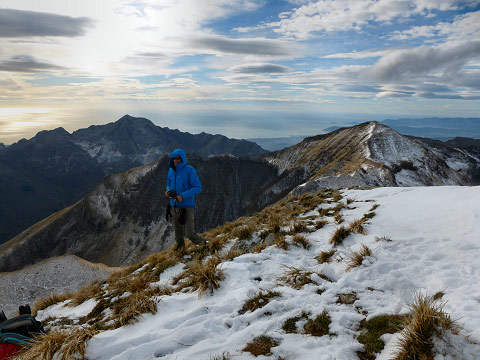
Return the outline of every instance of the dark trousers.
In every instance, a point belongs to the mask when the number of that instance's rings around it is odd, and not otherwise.
[[[185,208],[186,212],[185,221],[184,225],[180,224],[178,220],[179,220],[180,214],[181,209],[177,208],[173,208],[173,223],[175,234],[176,248],[182,248],[185,244],[184,242],[185,236],[190,239],[193,243],[198,245],[205,243],[205,239],[204,239],[194,231],[194,208]]]

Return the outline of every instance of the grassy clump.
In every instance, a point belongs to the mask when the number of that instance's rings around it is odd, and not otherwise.
[[[294,245],[301,247],[303,247],[304,249],[308,249],[312,246],[311,245],[306,237],[302,235],[298,234],[297,234],[293,236],[292,240]]]
[[[342,244],[345,239],[346,238],[347,238],[351,231],[343,226],[341,226],[337,228],[333,234],[329,242],[335,246]]]
[[[130,296],[121,299],[114,303],[112,309],[115,315],[115,328],[120,327],[132,323],[141,315],[145,313],[150,313],[155,314],[157,311],[157,306],[155,301],[151,298],[150,294],[143,292],[139,292],[130,295]]]
[[[355,219],[349,224],[348,229],[353,233],[364,235],[368,234],[367,233],[366,230],[363,225],[365,222],[365,220],[363,219]]]
[[[280,292],[268,290],[269,291],[263,292],[261,289],[258,294],[253,297],[248,299],[244,304],[241,310],[239,310],[239,314],[243,314],[248,311],[252,312],[267,305],[273,298],[282,296]]]
[[[259,336],[254,339],[251,343],[248,343],[246,347],[241,350],[245,352],[249,352],[255,356],[264,355],[271,355],[271,348],[280,345],[279,341],[272,338],[268,336]]]
[[[250,224],[246,225],[245,225],[237,227],[236,229],[232,231],[232,236],[237,238],[241,240],[247,240],[251,239],[252,235],[256,231],[255,227]]]
[[[321,251],[321,253],[317,256],[314,258],[321,264],[330,262],[333,255],[335,254],[336,250],[332,249],[333,250],[325,251]]]
[[[373,239],[377,242],[383,241],[390,242],[393,240],[389,237],[385,235],[380,237],[377,236]]]
[[[305,285],[310,284],[319,285],[311,279],[311,275],[315,273],[310,271],[306,271],[296,268],[291,268],[287,273],[277,279],[278,280],[283,282],[287,284],[296,290],[300,289]],[[321,276],[320,274],[317,275]]]
[[[212,257],[203,262],[198,260],[189,265],[186,270],[172,281],[173,285],[178,285],[177,290],[182,290],[189,287],[193,291],[198,290],[199,296],[208,291],[212,294],[217,289],[220,287],[220,281],[224,280],[225,276],[223,270],[217,267],[221,263],[221,259],[217,257]]]
[[[23,346],[21,351],[15,355],[14,359],[19,360],[44,359],[52,359],[67,360],[77,358],[85,358],[86,342],[100,331],[90,327],[81,327],[68,332],[53,331],[47,334],[35,337],[30,343],[25,346]]]
[[[289,234],[292,235],[298,234],[301,233],[310,232],[306,223],[302,221],[295,221],[290,227]]]
[[[321,314],[317,315],[315,319],[309,319],[306,323],[304,327],[304,333],[309,334],[313,336],[323,336],[329,334],[329,326],[331,322],[330,316],[325,309]]]
[[[289,246],[288,242],[286,240],[285,234],[279,233],[277,233],[275,239],[275,245],[279,248],[280,248],[284,250],[288,250]]]
[[[401,330],[405,317],[400,315],[381,315],[368,320],[362,320],[360,327],[361,333],[357,340],[364,345],[364,351],[356,353],[361,360],[373,360],[376,358],[375,353],[380,353],[383,349],[385,344],[381,337],[383,335],[387,333],[395,333]]]
[[[455,326],[449,315],[443,311],[444,303],[436,301],[432,298],[426,295],[418,294],[414,302],[409,305],[411,313],[397,346],[397,352],[393,360],[428,359],[433,359],[432,348],[433,350],[433,341],[434,337],[439,336],[447,330],[455,330]]]
[[[322,229],[324,226],[328,224],[328,221],[326,220],[317,220],[314,225],[315,229],[318,230]]]
[[[282,330],[283,330],[287,333],[298,333],[298,331],[296,323],[302,319],[308,319],[309,314],[303,311],[301,316],[300,316],[289,318],[286,320],[282,326]]]
[[[362,265],[364,258],[372,255],[373,253],[372,249],[367,246],[368,245],[362,244],[361,247],[360,251],[356,252],[357,251],[353,251],[348,260],[347,265],[346,271],[348,271],[354,268]]]

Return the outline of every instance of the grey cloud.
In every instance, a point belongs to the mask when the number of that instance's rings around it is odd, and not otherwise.
[[[74,37],[83,35],[88,27],[93,26],[93,20],[85,17],[81,17],[75,18],[68,16],[40,12],[9,9],[0,9],[0,37],[7,38],[33,37],[40,36],[53,36]]]
[[[232,68],[232,71],[236,73],[247,74],[264,74],[287,73],[292,70],[288,67],[276,64],[263,63],[265,64],[252,64],[240,65]]]
[[[135,55],[141,57],[154,58],[164,58],[168,57],[163,53],[159,52],[144,52],[142,53],[138,53]]]
[[[50,63],[49,63],[36,60],[34,57],[26,55],[17,55],[8,60],[0,62],[0,71],[17,72],[25,72],[29,73],[36,72],[41,72],[53,70],[59,70],[64,68]]]
[[[464,65],[469,61],[476,58],[480,58],[480,41],[472,41],[447,49],[442,49],[430,46],[422,46],[412,49],[395,51],[383,57],[372,67],[371,72],[373,78],[381,82],[409,81],[418,79],[420,77],[428,77],[435,73],[439,72],[446,77],[455,77],[461,70]]]
[[[358,92],[377,93],[383,90],[376,86],[357,84],[354,84],[352,85],[345,85],[339,86],[338,90],[352,92]]]
[[[207,49],[232,54],[256,55],[265,56],[287,56],[292,54],[292,48],[288,43],[276,40],[260,39],[231,39],[219,37],[200,37],[189,40],[190,45],[199,49]]]
[[[421,97],[431,99],[440,99],[461,100],[476,100],[480,99],[480,96],[464,96],[456,94],[451,93],[449,94],[439,94],[431,92],[422,92],[424,93],[419,93],[418,96]]]

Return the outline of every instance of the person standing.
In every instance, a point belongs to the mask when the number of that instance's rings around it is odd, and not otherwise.
[[[182,149],[174,149],[170,156],[170,165],[168,173],[166,190],[165,194],[170,200],[170,206],[173,210],[173,223],[176,245],[174,250],[179,250],[185,247],[184,237],[188,237],[194,244],[199,245],[207,243],[204,239],[194,231],[194,218],[195,196],[203,190],[195,168],[187,164],[186,152]]]

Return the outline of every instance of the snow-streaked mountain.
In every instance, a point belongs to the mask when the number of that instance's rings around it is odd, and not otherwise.
[[[2,285],[2,290],[0,293],[0,300],[1,308],[9,318],[15,315],[20,305],[29,304],[33,305],[36,301],[50,296],[54,294],[58,295],[79,290],[82,287],[96,280],[103,280],[108,277],[111,273],[118,269],[114,268],[110,268],[102,264],[94,264],[72,255],[64,255],[66,256],[54,257],[17,271],[0,273],[0,282]]]
[[[409,314],[409,305],[419,293],[429,298],[435,296],[445,303],[443,309],[457,324],[459,332],[448,330],[437,333],[433,338],[432,356],[436,359],[476,360],[480,351],[480,286],[478,280],[480,238],[480,187],[395,187],[366,190],[341,190],[341,196],[324,195],[318,198],[309,211],[297,213],[295,217],[283,224],[281,230],[290,231],[295,223],[303,222],[308,228],[302,233],[311,248],[295,245],[293,234],[285,236],[286,244],[279,246],[268,242],[268,227],[260,226],[249,241],[232,238],[217,254],[206,257],[219,257],[221,261],[217,268],[224,272],[224,280],[219,281],[219,289],[202,295],[185,290],[175,290],[173,279],[191,266],[191,256],[180,258],[178,263],[156,274],[146,288],[164,294],[151,297],[156,306],[156,312],[138,315],[135,323],[117,327],[113,330],[101,330],[104,325],[112,323],[113,312],[110,308],[147,290],[136,289],[139,293],[126,292],[109,300],[110,283],[105,284],[100,293],[76,307],[70,307],[64,302],[38,312],[38,319],[50,319],[47,325],[51,331],[61,328],[63,323],[68,323],[67,330],[96,326],[101,332],[88,341],[86,351],[87,358],[102,360],[153,359],[256,359],[245,347],[262,335],[277,342],[270,350],[271,356],[258,358],[315,360],[356,359],[364,349],[359,337],[366,332],[365,323],[382,315]],[[368,214],[363,233],[350,233],[339,246],[331,244],[332,234],[340,227],[332,216],[321,209],[338,207],[345,227]],[[379,360],[393,359],[401,332],[401,328],[392,334],[386,332],[381,338],[385,345],[374,357]],[[330,319],[328,334],[315,336],[307,332],[308,322],[325,312]],[[156,270],[147,262],[124,274],[123,282],[138,281]],[[266,243],[257,250],[232,258],[225,256],[235,244],[248,242],[261,243]],[[265,222],[275,212],[288,208],[301,209],[302,198],[289,200],[255,217]],[[261,292],[276,292],[269,300],[258,301],[259,307],[252,311],[242,311],[243,306]],[[355,267],[348,266],[352,255],[363,247],[367,246],[373,252]],[[307,276],[300,282],[290,282],[284,277],[294,269]],[[105,309],[95,323],[84,323],[90,313],[97,314],[100,301]],[[330,261],[321,263],[317,256],[326,251],[333,251]],[[317,221],[328,222],[322,228],[315,227]],[[65,319],[56,323],[54,318]],[[238,226],[250,220],[244,219]],[[161,290],[170,287],[171,292]]]
[[[352,127],[339,129],[331,133],[308,138],[296,145],[278,152],[273,156],[269,157],[269,161],[279,167],[280,172],[296,169],[302,169],[309,181],[296,191],[302,192],[325,188],[335,188],[353,186],[419,186],[442,185],[472,185],[476,183],[469,175],[472,169],[478,169],[480,165],[479,159],[458,150],[445,146],[446,151],[442,152],[420,139],[414,139],[403,135],[377,122],[369,122]]]
[[[0,151],[0,182],[2,188],[0,198],[0,244],[10,239],[29,226],[79,200],[84,196],[108,174],[122,172],[134,167],[141,166],[153,161],[177,148],[183,148],[189,153],[194,153],[204,157],[226,154],[242,157],[248,156],[253,157],[265,154],[265,150],[253,142],[228,138],[222,135],[192,134],[157,126],[149,120],[126,115],[116,122],[75,131],[71,134],[61,127],[50,131],[42,131],[29,141],[24,139]]]

